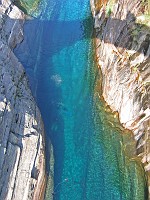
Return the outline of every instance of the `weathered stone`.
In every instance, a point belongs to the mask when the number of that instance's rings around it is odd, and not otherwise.
[[[147,25],[141,25],[136,21],[136,17],[141,15],[142,5],[140,0],[131,1],[133,0],[122,1],[124,0],[117,1],[113,1],[114,4],[109,14],[107,11],[108,5],[110,1],[101,1],[101,5],[98,10],[95,3],[99,0],[91,0],[91,7],[95,22],[96,36],[96,50],[98,62],[98,65],[102,72],[102,84],[103,96],[107,103],[109,104],[113,111],[118,111],[120,120],[124,127],[133,131],[137,145],[137,155],[141,156],[145,167],[145,171],[148,171],[148,183],[150,189],[150,116],[150,110],[149,105],[150,101],[150,27]]]
[[[43,138],[44,134],[44,129],[40,114],[30,90],[28,86],[28,82],[26,78],[24,69],[12,51],[15,46],[23,40],[23,25],[25,17],[24,13],[14,6],[10,0],[1,0],[0,3],[0,200],[16,200],[39,199],[43,188],[43,184],[45,180],[45,169],[44,146]]]

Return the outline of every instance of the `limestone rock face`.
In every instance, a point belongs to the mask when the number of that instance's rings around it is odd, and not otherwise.
[[[120,120],[124,127],[133,131],[135,139],[137,142],[137,155],[141,157],[145,170],[148,175],[149,187],[150,185],[150,114],[150,107],[149,109],[150,101],[150,29],[149,24],[144,24],[144,8],[141,0],[131,0],[105,1],[99,5],[99,10],[97,10],[97,4],[98,0],[91,0],[91,7],[95,22],[96,38],[96,50],[98,66],[101,70],[102,74],[102,86],[103,96],[107,103],[109,104],[113,111],[118,111]]]
[[[9,0],[0,0],[0,200],[13,200],[42,199],[45,177],[44,143],[43,142],[44,131],[40,113],[31,94],[23,67],[19,62],[13,52],[13,48],[23,40],[23,26],[25,15]]]

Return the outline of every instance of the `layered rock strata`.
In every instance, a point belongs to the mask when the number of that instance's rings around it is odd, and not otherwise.
[[[44,142],[43,144],[44,131],[40,113],[33,98],[30,90],[28,86],[28,82],[23,67],[14,54],[12,49],[23,40],[23,25],[25,17],[24,13],[19,10],[10,0],[0,0],[0,200],[13,200],[42,199],[43,195],[43,190],[45,182],[45,173]]]
[[[102,73],[102,91],[105,101],[109,104],[113,111],[118,111],[120,120],[124,127],[131,130],[137,143],[137,154],[141,159],[144,165],[145,170],[148,176],[149,194],[150,192],[150,110],[149,106],[150,100],[150,28],[148,22],[144,13],[146,8],[141,0],[116,0],[118,1],[110,0],[101,1],[99,0],[91,0],[91,6],[94,19],[94,25],[96,32],[96,58],[100,69]]]

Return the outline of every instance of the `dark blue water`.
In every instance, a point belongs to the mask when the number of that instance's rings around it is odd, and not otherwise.
[[[106,113],[106,108],[104,103],[100,103],[98,96],[98,91],[95,87],[98,83],[100,77],[94,63],[93,32],[92,20],[89,0],[48,0],[42,3],[41,8],[42,12],[40,17],[26,22],[25,29],[25,37],[24,41],[15,51],[15,52],[25,67],[30,81],[31,87],[43,117],[46,132],[47,152],[47,171],[49,171],[49,154],[48,141],[51,140],[54,150],[54,157],[55,161],[54,172],[54,200],[61,200],[143,200],[145,197],[144,175],[141,167],[136,159],[132,159],[132,153],[126,152],[126,148],[124,144],[132,137],[129,133],[124,137],[119,125],[113,121],[113,115]],[[47,191],[46,199],[50,199],[51,193]]]

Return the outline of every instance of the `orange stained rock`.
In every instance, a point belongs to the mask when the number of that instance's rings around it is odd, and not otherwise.
[[[100,10],[103,5],[105,8],[106,4],[107,6],[108,0],[95,0],[95,6],[97,10]]]

